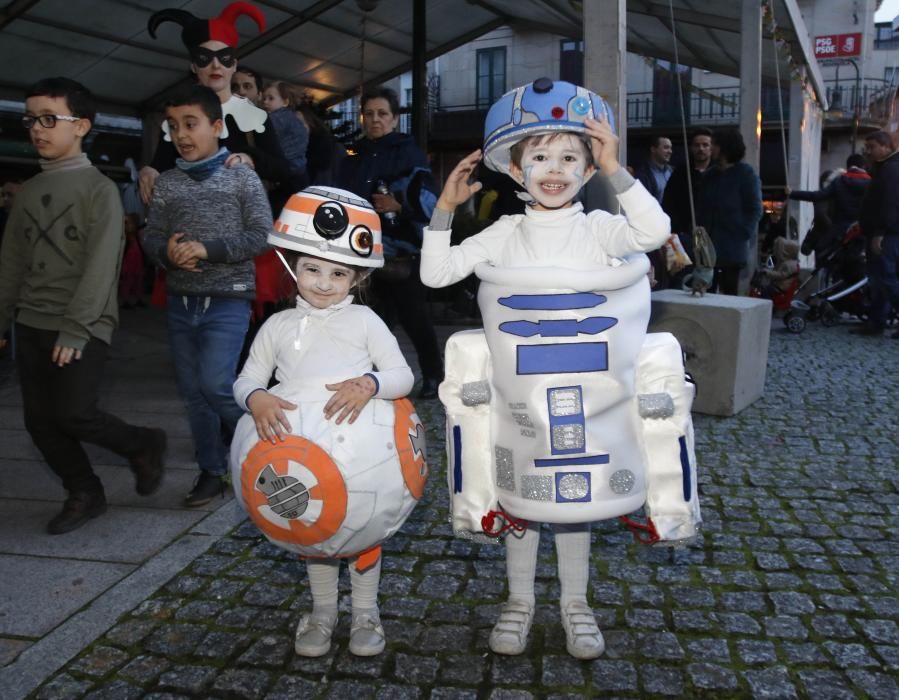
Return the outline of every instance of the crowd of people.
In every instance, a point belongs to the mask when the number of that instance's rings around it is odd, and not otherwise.
[[[464,279],[479,265],[606,271],[614,259],[640,258],[633,294],[648,305],[643,252],[659,251],[674,232],[687,256],[696,256],[696,227],[705,228],[717,253],[710,290],[736,295],[762,215],[760,178],[744,160],[745,146],[738,130],[696,130],[689,139],[689,162],[671,168],[672,141],[654,138],[646,164],[633,177],[617,162],[618,140],[601,110],[602,99],[576,86],[543,78],[519,89],[535,96],[571,91],[578,116],[562,131],[551,118],[523,133],[513,129],[463,159],[438,189],[425,155],[409,135],[397,132],[399,105],[394,91],[377,87],[362,94],[363,137],[348,158],[313,109],[285,82],[266,83],[257,72],[237,64],[235,18],[246,14],[263,27],[262,14],[250,3],[237,3],[228,20],[204,21],[182,11],[160,10],[149,21],[151,37],[165,21],[179,23],[196,83],[168,99],[158,149],[137,177],[147,220],[124,210],[120,190],[88,160],[82,148],[97,111],[88,89],[69,78],[44,79],[26,91],[23,123],[41,159],[41,173],[24,183],[3,185],[5,233],[0,256],[0,332],[14,326],[26,430],[68,494],[62,508],[46,525],[50,535],[70,533],[106,511],[105,491],[81,443],[100,444],[128,460],[138,495],[154,494],[163,479],[167,441],[163,430],[129,424],[99,407],[99,387],[120,305],[142,304],[144,255],[165,273],[162,289],[177,384],[185,404],[196,453],[197,477],[183,504],[190,508],[206,504],[226,492],[230,442],[240,419],[249,413],[260,440],[278,444],[293,429],[287,415],[297,405],[270,389],[272,373],[280,385],[315,385],[328,395],[320,421],[353,424],[374,398],[396,400],[412,391],[413,376],[386,321],[397,320],[414,344],[423,377],[417,396],[434,399],[445,372],[426,302],[425,285],[438,288]],[[877,132],[865,140],[872,176],[852,157],[847,170],[818,193],[790,192],[795,199],[836,201],[827,242],[858,217],[867,237],[873,300],[865,334],[881,334],[899,300],[899,208],[899,159],[888,134]],[[561,617],[569,653],[582,660],[599,657],[605,645],[586,597],[590,523],[555,511],[590,498],[590,480],[572,471],[546,510],[558,551]],[[279,268],[270,248],[272,224],[298,190],[320,187],[377,215],[379,233],[352,235],[336,209],[315,210],[317,235],[291,261],[293,308],[275,311],[253,302],[278,300],[280,286],[264,278]],[[536,517],[506,539],[509,596],[488,642],[494,653],[514,655],[524,652],[535,610],[534,577],[541,519]],[[481,160],[525,191],[525,213],[505,217],[454,247],[450,237],[453,214],[482,188],[472,179]],[[299,621],[294,649],[303,656],[327,654],[336,623],[338,559],[307,563],[314,610]],[[386,644],[377,609],[380,553],[351,569],[354,608],[349,651],[360,656],[379,654]],[[595,171],[607,177],[625,213],[584,212],[577,195]],[[566,320],[539,321],[533,333],[527,321],[514,321],[503,333],[579,335]],[[675,285],[689,269],[656,253],[656,285]],[[795,241],[777,244],[786,259],[772,285],[797,272]],[[574,446],[552,454],[582,452],[575,423],[565,422],[562,438]],[[369,285],[375,312],[352,301]],[[561,408],[583,414],[581,394]],[[516,426],[533,427],[528,413],[514,413]],[[609,462],[607,454],[577,459]],[[524,475],[545,485],[547,476]],[[619,320],[591,316],[589,323]],[[536,403],[546,410],[546,390]],[[533,410],[524,402],[507,407]]]

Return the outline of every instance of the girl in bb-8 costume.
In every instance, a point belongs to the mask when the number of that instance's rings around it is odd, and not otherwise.
[[[386,644],[376,602],[381,566],[379,543],[398,529],[422,494],[427,473],[423,429],[410,403],[403,398],[413,386],[413,375],[395,339],[381,319],[365,306],[353,305],[350,293],[372,268],[383,266],[379,219],[369,204],[352,193],[334,188],[311,187],[291,197],[269,237],[269,243],[300,253],[295,267],[298,292],[296,308],[273,315],[261,328],[234,388],[235,400],[251,414],[240,421],[232,446],[232,466],[235,491],[255,523],[276,544],[305,556],[314,610],[300,619],[296,635],[295,652],[306,657],[327,654],[337,618],[339,558],[349,558],[353,615],[349,651],[359,656],[380,654]],[[276,372],[277,385],[266,391],[272,372]]]
[[[583,88],[543,78],[504,95],[487,113],[484,155],[487,166],[509,175],[526,189],[529,204],[524,215],[505,217],[459,245],[450,247],[451,212],[482,187],[469,181],[482,155],[476,150],[451,172],[423,240],[421,278],[428,287],[447,286],[475,272],[481,280],[479,300],[486,330],[458,333],[447,345],[447,377],[439,392],[447,411],[451,498],[464,496],[472,481],[492,489],[509,520],[528,519],[505,537],[509,596],[488,641],[495,653],[522,654],[535,612],[534,581],[540,522],[552,523],[557,551],[561,614],[568,652],[579,659],[597,658],[605,644],[586,599],[591,521],[631,513],[647,500],[642,439],[636,408],[635,371],[649,316],[648,264],[643,253],[660,247],[670,235],[669,221],[654,198],[617,163],[618,144],[604,100]],[[575,197],[597,168],[607,177],[626,215],[595,211],[585,214]],[[640,397],[640,417],[668,417],[685,403],[659,393]],[[474,453],[481,462],[473,476],[467,458]],[[454,512],[454,529],[477,534],[480,525],[458,527]],[[475,453],[469,444],[483,441],[488,449]],[[457,363],[452,352],[469,353]],[[593,315],[601,304],[606,316]]]

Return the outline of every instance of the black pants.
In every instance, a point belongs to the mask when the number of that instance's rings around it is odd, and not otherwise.
[[[739,291],[739,283],[742,267],[729,266],[727,267],[716,267],[713,283],[711,291],[716,291],[717,293],[729,295],[738,295]]]
[[[412,261],[410,274],[403,280],[390,280],[379,278],[376,272],[373,278],[374,309],[389,325],[395,318],[410,338],[418,356],[421,372],[424,378],[443,381],[443,362],[426,302],[426,289],[421,282],[419,274],[419,260],[417,256]]]
[[[92,338],[84,348],[81,359],[72,361],[63,368],[51,363],[51,355],[59,333],[16,324],[16,359],[23,399],[25,426],[48,465],[62,480],[67,491],[102,491],[102,485],[92,468],[81,442],[96,444],[125,457],[134,456],[145,448],[151,436],[149,429],[130,425],[98,408],[98,396],[109,347],[105,342]]]

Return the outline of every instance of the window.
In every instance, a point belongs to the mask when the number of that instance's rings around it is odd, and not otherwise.
[[[479,49],[476,54],[477,70],[476,101],[479,109],[486,109],[506,92],[506,47],[495,47],[486,49]]]
[[[567,39],[563,39],[560,43],[560,80],[567,81],[577,85],[583,84],[583,41],[579,41]]]
[[[897,83],[897,79],[899,79],[899,67],[894,66],[884,68],[884,78],[885,82],[891,85],[895,85]]]
[[[411,106],[413,102],[413,91],[410,87],[405,90],[405,101],[404,106]]]

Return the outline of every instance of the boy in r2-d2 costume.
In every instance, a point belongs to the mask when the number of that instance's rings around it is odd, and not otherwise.
[[[645,505],[654,539],[679,540],[694,535],[699,522],[690,413],[694,388],[685,382],[681,349],[671,334],[645,334],[650,312],[647,252],[660,247],[670,235],[669,221],[654,198],[617,161],[618,144],[604,100],[582,87],[543,78],[505,94],[486,115],[484,159],[489,168],[508,174],[526,190],[528,205],[524,215],[507,216],[456,246],[449,246],[453,210],[482,187],[469,182],[482,153],[472,152],[450,173],[423,241],[420,276],[428,287],[448,286],[475,272],[481,281],[478,298],[485,329],[454,334],[447,343],[446,376],[439,393],[447,412],[448,475],[454,531],[481,538],[497,513],[512,527],[505,540],[509,594],[488,641],[495,654],[522,654],[535,612],[534,579],[541,521],[553,524],[561,590],[560,606],[568,653],[580,659],[597,658],[605,643],[587,601],[591,521],[625,515]],[[624,213],[585,212],[575,197],[597,168],[609,180]]]

